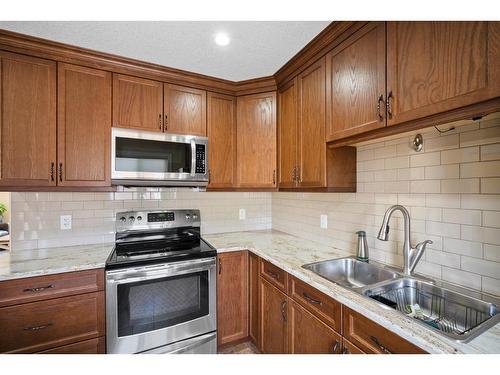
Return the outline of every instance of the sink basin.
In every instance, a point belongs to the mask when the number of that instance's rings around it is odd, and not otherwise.
[[[422,315],[413,319],[450,338],[460,341],[466,342],[482,333],[500,321],[500,313],[498,305],[475,298],[422,281],[410,278],[402,278],[363,289],[362,294],[405,314],[411,313],[411,305],[419,304]]]
[[[368,263],[359,261],[352,257],[334,259],[303,265],[302,267],[311,271],[330,281],[349,288],[361,288],[370,285],[397,278],[399,274],[384,268]]]

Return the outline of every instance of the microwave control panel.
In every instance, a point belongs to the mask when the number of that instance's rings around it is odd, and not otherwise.
[[[205,145],[197,144],[196,147],[196,166],[195,173],[200,174],[205,174],[206,172],[206,149]]]

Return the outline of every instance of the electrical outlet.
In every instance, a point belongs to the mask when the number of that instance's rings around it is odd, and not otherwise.
[[[327,229],[328,225],[328,216],[324,214],[320,215],[320,227],[323,229]]]
[[[60,218],[60,229],[63,230],[68,230],[72,228],[72,216],[70,215],[61,215]]]
[[[242,208],[240,208],[239,211],[239,220],[245,220],[246,218],[246,210]]]

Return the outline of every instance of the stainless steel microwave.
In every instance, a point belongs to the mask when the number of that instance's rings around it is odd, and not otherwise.
[[[112,183],[116,185],[135,186],[178,186],[205,187],[208,183],[208,137],[172,134],[119,128],[112,128],[112,148],[111,171]]]

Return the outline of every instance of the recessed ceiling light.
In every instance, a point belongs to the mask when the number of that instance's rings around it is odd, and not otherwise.
[[[215,43],[220,46],[226,46],[230,43],[230,39],[228,35],[227,34],[223,32],[220,32],[215,35]]]

